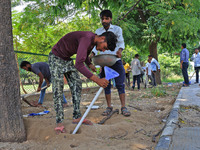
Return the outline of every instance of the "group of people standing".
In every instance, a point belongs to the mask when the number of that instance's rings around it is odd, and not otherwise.
[[[137,87],[139,91],[140,89],[140,84],[142,79],[143,81],[143,76],[146,72],[146,77],[149,82],[150,79],[152,87],[156,86],[156,72],[159,71],[160,73],[160,66],[157,60],[151,55],[148,56],[148,61],[145,66],[146,67],[142,67],[139,58],[139,54],[136,54],[134,58],[131,62],[131,65],[127,64],[129,63],[124,63],[124,68],[126,72],[126,81],[128,88],[130,85],[130,77],[129,73],[131,70],[133,78],[133,82],[132,89],[135,89],[135,85],[137,80]]]
[[[186,49],[186,45],[184,42],[181,46],[182,51],[179,53],[175,53],[175,55],[180,55],[180,67],[182,71],[183,79],[184,77],[183,87],[187,87],[191,84],[190,83],[188,75],[189,59],[189,52],[187,48]],[[196,82],[194,83],[199,83],[199,78],[200,62],[200,56],[199,51],[200,47],[194,49],[194,53],[191,58],[191,61],[194,61],[194,68],[196,75]]]

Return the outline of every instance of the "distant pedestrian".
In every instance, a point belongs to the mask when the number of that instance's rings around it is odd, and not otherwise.
[[[149,58],[148,61],[146,64],[146,73],[148,77],[149,78],[146,80],[150,81],[148,80],[152,81],[150,83],[152,86],[153,80],[152,75],[151,62]]]
[[[135,83],[137,79],[137,81],[138,90],[140,90],[140,76],[142,69],[139,59],[139,54],[136,54],[134,59],[133,59],[131,63],[131,67],[133,78],[133,84],[132,88],[134,89],[135,87]]]
[[[149,55],[148,57],[151,63],[151,68],[152,72],[151,70],[152,74],[152,77],[153,81],[152,85],[154,86],[158,85],[156,83],[156,78],[157,66],[158,68],[159,73],[160,71],[160,66],[157,60],[155,58],[154,59],[152,55]]]
[[[175,53],[175,55],[180,55],[180,68],[182,69],[182,73],[184,78],[184,82],[183,87],[188,87],[189,85],[189,81],[188,74],[187,70],[189,65],[189,52],[186,47],[186,45],[184,42],[181,46],[182,50],[181,53]]]
[[[192,61],[194,61],[194,67],[196,74],[196,82],[194,83],[199,83],[199,77],[200,63],[200,58],[199,49],[197,48],[195,48],[195,51],[191,58]]]
[[[128,88],[130,85],[130,72],[129,74],[130,66],[128,62],[127,64],[124,60],[123,63],[123,64],[125,71],[125,83]]]

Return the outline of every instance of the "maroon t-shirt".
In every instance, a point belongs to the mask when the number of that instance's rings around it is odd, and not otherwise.
[[[89,66],[91,63],[90,59],[88,57],[94,46],[95,46],[94,43],[95,34],[91,32],[87,31],[77,31],[69,33],[62,37],[52,49],[52,53],[57,56],[64,60],[69,60],[72,55],[77,54],[76,56],[76,60],[75,67],[78,71],[88,78],[89,78],[93,75],[87,68],[84,64],[84,62]]]

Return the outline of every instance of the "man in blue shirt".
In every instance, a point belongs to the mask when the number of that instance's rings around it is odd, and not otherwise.
[[[180,55],[180,68],[182,69],[182,73],[184,78],[184,82],[183,86],[186,87],[190,86],[189,85],[189,81],[188,74],[187,70],[189,65],[189,52],[186,48],[186,44],[184,42],[181,47],[182,49],[181,53],[175,53],[175,55]]]
[[[20,68],[24,69],[24,70],[32,72],[37,75],[39,76],[39,82],[37,92],[41,91],[39,101],[38,99],[38,104],[32,104],[35,106],[42,106],[45,95],[46,88],[42,89],[42,88],[46,86],[49,87],[50,85],[51,80],[51,76],[49,66],[47,63],[43,62],[39,62],[32,64],[30,62],[26,61],[22,61],[20,65]],[[66,107],[67,105],[67,101],[63,93],[63,106]]]
[[[157,66],[158,68],[159,73],[160,71],[160,66],[157,60],[155,58],[154,59],[152,55],[147,56],[149,57],[149,61],[151,62],[151,68],[153,81],[151,82],[153,82],[152,85],[155,86],[156,86],[156,78]]]

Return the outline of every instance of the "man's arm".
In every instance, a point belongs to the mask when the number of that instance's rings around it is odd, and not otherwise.
[[[115,33],[117,37],[117,45],[116,46],[118,50],[116,54],[117,54],[117,57],[121,58],[121,54],[123,50],[125,47],[124,40],[122,32],[122,29],[119,27],[116,33]]]
[[[42,73],[40,71],[38,74],[39,78],[39,82],[37,92],[41,91],[41,88],[43,81],[44,78]]]
[[[137,65],[140,70],[143,71],[142,67],[141,66],[140,61],[138,59]]]
[[[154,62],[157,66],[160,73],[160,66],[157,60],[155,59],[154,58]]]
[[[191,60],[192,62],[195,58],[195,54],[193,54],[191,58]]]

